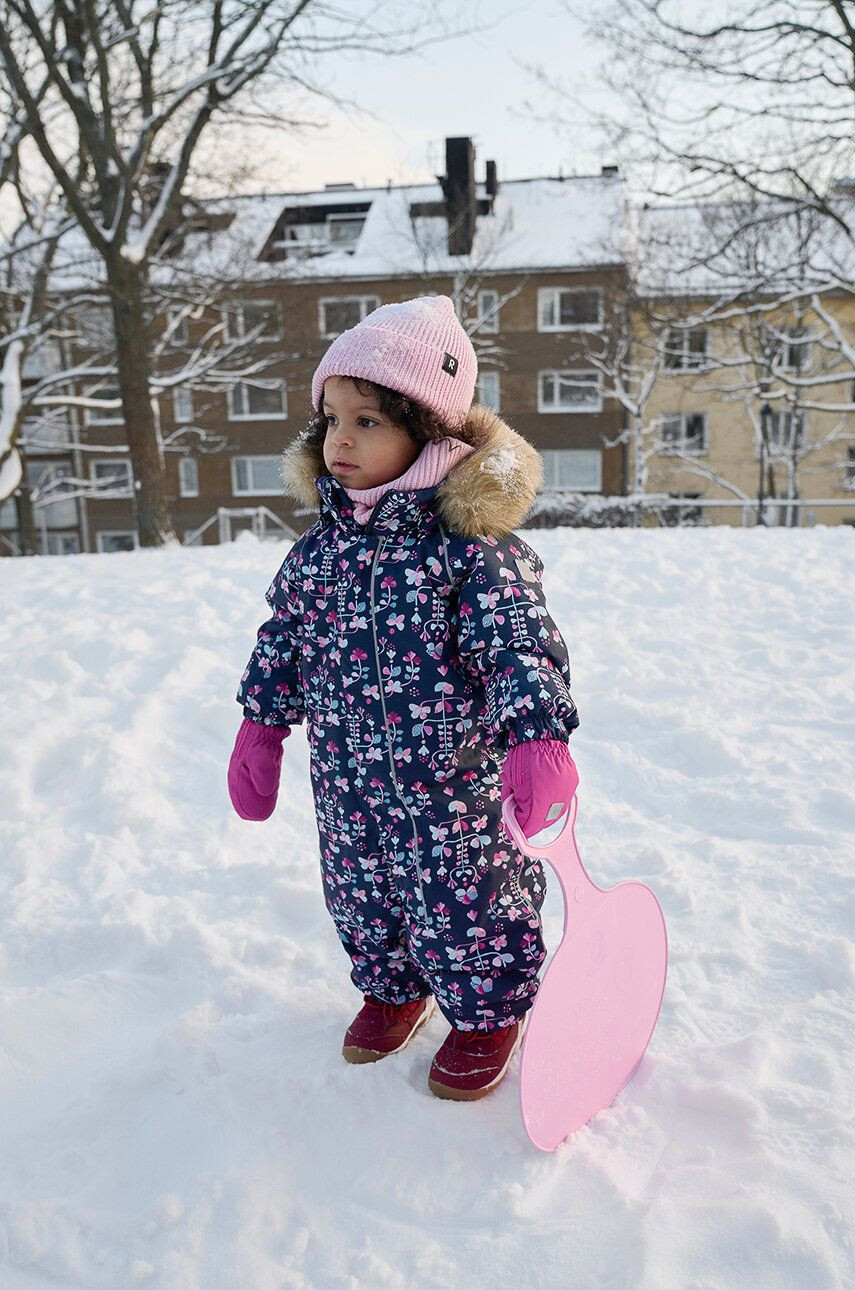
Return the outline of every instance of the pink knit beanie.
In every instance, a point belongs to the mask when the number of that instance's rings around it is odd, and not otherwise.
[[[454,430],[462,425],[472,405],[477,374],[477,360],[473,346],[457,317],[451,297],[434,295],[381,306],[352,328],[345,331],[333,341],[315,372],[312,383],[312,402],[315,409],[320,411],[325,379],[330,376],[345,376],[365,378],[396,391],[432,410],[448,428]]]

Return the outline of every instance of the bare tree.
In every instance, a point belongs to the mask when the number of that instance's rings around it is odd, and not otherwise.
[[[87,242],[101,260],[114,319],[120,395],[135,480],[136,522],[141,545],[158,545],[175,537],[164,487],[163,447],[152,405],[151,334],[145,308],[150,269],[173,228],[195,149],[212,124],[238,120],[282,126],[282,106],[272,91],[267,106],[252,98],[253,89],[285,85],[329,99],[329,56],[343,50],[388,53],[412,52],[418,45],[414,37],[429,26],[422,16],[397,22],[383,3],[352,13],[320,0],[220,0],[209,6],[189,6],[181,0],[146,5],[140,0],[103,0],[97,4],[63,0],[48,6],[25,0],[0,0],[0,61],[3,87],[15,126],[30,139]],[[146,185],[156,165],[165,168],[156,201],[146,206]],[[313,65],[321,60],[324,77],[314,76]]]
[[[122,446],[98,441],[98,422],[121,413],[113,316],[101,277],[87,275],[73,219],[64,221],[48,235],[41,229],[41,209],[28,200],[26,215],[0,253],[0,383],[4,450],[0,457],[0,500],[14,495],[17,512],[17,550],[24,555],[36,552],[36,520],[45,509],[78,498],[125,496],[126,483],[95,476],[84,468],[85,459],[107,454],[113,458],[128,450]],[[205,427],[206,395],[220,402],[224,393],[238,384],[269,384],[265,372],[284,356],[276,350],[258,350],[265,323],[264,317],[235,336],[226,325],[233,294],[229,284],[177,261],[158,265],[146,301],[146,319],[151,340],[149,395],[163,453],[216,453],[230,446],[225,435]],[[179,400],[186,410],[192,401],[192,415],[183,413],[170,433],[161,433],[161,400],[179,391],[191,397]],[[235,271],[241,274],[241,248],[233,242],[230,253]],[[62,284],[71,277],[73,287],[50,291],[51,274]],[[27,459],[35,453],[53,455],[27,470]],[[204,320],[191,337],[188,323]],[[55,455],[74,459],[74,470]]]
[[[634,179],[638,191],[682,201],[704,201],[754,196],[817,212],[851,242],[855,237],[851,203],[834,183],[855,174],[855,20],[851,0],[735,0],[723,11],[686,6],[677,0],[607,0],[583,11],[571,0],[563,0],[565,8],[583,21],[604,50],[598,106],[578,101],[536,69],[535,73],[556,97],[599,128]]]

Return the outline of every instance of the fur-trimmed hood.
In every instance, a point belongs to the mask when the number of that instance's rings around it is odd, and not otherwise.
[[[478,446],[453,468],[437,487],[435,508],[441,520],[452,530],[464,537],[491,536],[499,538],[506,536],[524,519],[543,483],[543,470],[540,455],[535,448],[495,413],[482,405],[474,404],[468,413],[464,426]],[[285,495],[308,507],[319,504],[317,478],[329,473],[320,447],[308,445],[304,431],[283,451],[281,469]]]

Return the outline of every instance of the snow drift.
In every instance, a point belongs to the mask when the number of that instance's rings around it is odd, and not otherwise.
[[[0,780],[2,826],[0,1271],[5,1290],[148,1287],[166,1290],[573,1286],[575,1290],[818,1290],[851,1284],[851,1208],[844,1185],[852,1164],[852,818],[852,533],[848,530],[715,530],[525,531],[545,561],[548,602],[568,642],[581,725],[572,740],[581,779],[577,836],[586,867],[601,886],[635,876],[654,887],[668,919],[670,970],[660,1022],[640,1069],[613,1106],[551,1156],[530,1147],[517,1114],[517,1065],[495,1095],[473,1105],[439,1101],[425,1087],[430,1058],[446,1032],[438,1015],[404,1053],[373,1066],[349,1066],[339,1057],[342,1033],[360,1003],[321,895],[304,731],[284,743],[285,773],[278,811],[266,824],[245,824],[229,808],[225,770],[241,711],[232,698],[265,612],[263,593],[287,548],[246,538],[225,547],[0,563],[0,647],[4,734]],[[560,939],[560,892],[553,881],[544,911],[548,944]]]

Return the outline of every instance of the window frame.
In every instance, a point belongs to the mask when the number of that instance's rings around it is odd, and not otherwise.
[[[177,424],[183,425],[192,422],[195,414],[193,403],[193,387],[186,383],[172,388],[172,413],[173,421]],[[179,415],[179,398],[186,397],[189,401],[189,415],[185,416]]]
[[[88,407],[84,408],[84,425],[100,427],[115,425],[124,425],[124,418],[122,406],[115,410],[116,415],[101,417],[95,415],[99,409]],[[121,387],[117,385],[109,385],[100,390],[87,390],[84,396],[88,398],[95,398],[99,396],[107,397],[106,391],[115,389],[117,398],[121,399]]]
[[[769,444],[770,448],[785,451],[793,447],[798,448],[803,447],[806,440],[807,418],[805,411],[796,411],[787,408],[779,409],[772,408],[772,427],[770,431]],[[785,417],[798,417],[799,425],[794,445],[781,439],[780,428]],[[755,456],[759,455],[758,451]]]
[[[91,350],[103,350],[114,351],[116,347],[115,321],[109,301],[100,302],[90,301],[83,305],[81,311],[72,313],[72,319],[75,331],[73,343],[80,349]],[[110,335],[107,337],[87,338],[81,328],[81,319],[88,313],[101,315],[107,318]]]
[[[537,299],[537,330],[542,333],[559,332],[586,332],[603,330],[603,290],[600,286],[562,287],[539,287]],[[550,297],[560,297],[561,294],[594,294],[597,299],[597,323],[563,323],[548,324],[544,321],[547,301]],[[556,300],[556,314],[560,316],[560,300]]]
[[[178,458],[178,471],[179,497],[184,498],[191,498],[200,496],[198,462],[197,458],[184,455]],[[183,468],[188,465],[192,465],[194,469],[195,481],[195,487],[186,488],[183,473]]]
[[[479,369],[476,385],[477,400],[479,404],[486,407],[495,412],[499,411],[501,407],[501,386],[500,373],[498,369]],[[491,378],[495,383],[495,396],[496,400],[495,404],[485,402],[481,396],[481,383],[484,378]]]
[[[779,346],[774,366],[781,372],[790,372],[803,373],[809,370],[811,364],[812,344],[810,329],[807,325],[799,325],[791,329],[780,328]],[[793,363],[789,361],[792,350],[801,348],[804,352],[804,357],[802,363]],[[805,341],[802,337],[809,337]]]
[[[258,489],[250,488],[246,490],[239,489],[237,485],[237,462],[247,462],[261,459],[279,462],[279,454],[269,454],[257,453],[255,454],[237,454],[231,457],[230,462],[232,489],[232,497],[277,497],[282,495],[282,488],[281,483],[279,490],[272,492],[268,489]]]
[[[65,529],[56,528],[47,530],[47,542],[43,542],[43,535],[40,530],[37,534],[37,540],[41,554],[51,556],[62,556],[81,553],[80,535],[76,529]],[[66,543],[70,543],[74,546],[72,550],[50,551],[51,540]]]
[[[663,516],[660,510],[658,523],[660,527],[689,527],[702,526],[704,522],[704,507],[698,504],[704,500],[705,496],[704,492],[669,491],[668,497],[673,501],[673,505],[666,508],[673,516],[674,524],[663,523]]]
[[[179,325],[169,338],[169,345],[174,347],[185,346],[189,343],[188,322],[188,313],[184,311],[184,316],[180,320]],[[168,306],[166,311],[167,317],[166,330],[168,330],[174,315],[182,313],[183,306]]]
[[[107,554],[128,553],[123,551],[105,551],[102,542],[102,537],[131,537],[133,541],[133,550],[139,549],[138,534],[133,530],[96,530],[96,552],[103,554]]]
[[[709,329],[702,327],[670,327],[666,333],[665,346],[663,353],[663,370],[667,372],[694,371],[702,371],[709,366],[710,351],[709,346]],[[691,349],[689,342],[693,334],[702,334],[704,338],[704,348],[702,352]],[[669,344],[670,338],[680,333],[685,343],[678,349]],[[669,359],[680,359],[669,363]],[[694,357],[698,361],[689,361]]]
[[[261,379],[239,381],[234,383],[226,392],[226,405],[227,421],[234,422],[275,421],[287,420],[288,415],[287,387],[283,378],[268,378],[267,382]],[[237,390],[248,385],[255,385],[265,388],[277,388],[281,389],[283,408],[281,412],[247,413],[235,414],[233,410],[233,396]]]
[[[134,481],[132,465],[129,456],[117,457],[92,458],[89,464],[90,468],[89,477],[92,483],[96,485],[100,482],[97,473],[97,467],[103,465],[121,465],[126,468],[128,481],[126,485],[117,485],[112,488],[103,488],[94,494],[93,500],[105,499],[130,498],[134,497]]]
[[[683,412],[666,412],[661,414],[659,418],[659,437],[662,445],[659,451],[660,455],[674,455],[679,452],[693,456],[707,456],[709,451],[709,418],[706,410]],[[703,432],[702,437],[702,447],[695,449],[689,447],[686,432],[686,426],[688,417],[700,417],[702,421]],[[679,443],[669,444],[665,442],[664,433],[665,421],[680,420],[682,424],[682,435]]]
[[[258,307],[269,307],[276,320],[277,328],[275,334],[263,333],[255,338],[255,343],[267,343],[283,339],[283,323],[281,305],[279,301],[273,298],[238,300],[222,307],[221,313],[223,320],[225,340],[230,343],[239,342],[245,339],[248,329],[245,324],[245,311],[247,306]],[[230,331],[230,319],[239,319],[239,326],[236,334]]]
[[[537,413],[546,414],[573,415],[589,413],[600,413],[603,409],[603,397],[601,373],[595,369],[542,369],[537,372]],[[557,391],[562,379],[567,382],[571,374],[575,376],[592,375],[596,377],[597,404],[579,404],[575,406],[545,403],[543,397],[543,378],[550,375],[555,381]]]
[[[340,295],[332,297],[322,297],[318,299],[318,326],[320,339],[334,340],[343,332],[331,332],[324,329],[324,316],[325,306],[333,304],[351,303],[355,301],[359,301],[360,315],[358,322],[362,322],[370,313],[380,307],[380,298],[376,295]],[[376,302],[372,308],[364,309],[364,304],[370,301]],[[359,324],[354,322],[353,327]]]
[[[543,461],[547,453],[577,454],[581,453],[592,454],[596,457],[598,469],[597,471],[598,481],[596,485],[592,486],[554,484],[544,481],[543,488],[559,492],[578,493],[602,493],[603,485],[603,449],[589,448],[582,449],[572,448],[551,449],[538,449]],[[549,464],[544,460],[544,465]]]
[[[476,325],[477,331],[483,334],[496,334],[500,333],[501,295],[497,289],[484,289],[478,291]],[[485,296],[495,297],[495,302],[491,309],[485,309],[484,300]]]
[[[843,462],[843,488],[846,490],[855,490],[855,444],[847,444],[847,449],[846,456]]]

